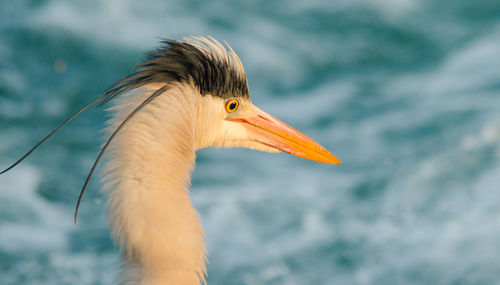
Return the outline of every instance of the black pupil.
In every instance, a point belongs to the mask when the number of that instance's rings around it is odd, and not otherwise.
[[[236,104],[237,103],[234,102],[230,103],[229,108],[230,110],[234,110],[236,108]]]

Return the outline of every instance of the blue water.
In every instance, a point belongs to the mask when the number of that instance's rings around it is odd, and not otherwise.
[[[200,151],[190,194],[204,224],[209,253],[208,284],[500,284],[500,1],[339,0],[217,1],[105,1],[25,0],[0,2],[0,166],[5,168],[61,121],[100,94],[116,80],[130,73],[145,52],[155,47],[160,37],[179,38],[188,35],[210,35],[231,44],[244,62],[254,103],[325,145],[344,162],[341,166],[324,165],[283,154],[270,154],[241,149]],[[82,205],[78,226],[72,223],[73,208],[80,188],[103,139],[100,130],[106,117],[102,109],[91,109],[60,132],[21,165],[0,178],[0,284],[109,284],[118,274],[120,262],[106,226],[105,207],[98,179],[93,180]]]

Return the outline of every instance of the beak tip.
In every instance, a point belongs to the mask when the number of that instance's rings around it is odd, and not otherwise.
[[[323,162],[328,164],[331,164],[335,165],[342,164],[342,161],[339,159],[332,153],[326,149],[323,149],[323,153],[322,151],[323,156],[321,160],[318,161]]]
[[[342,164],[342,161],[337,158],[334,156],[329,159],[331,160],[329,160],[325,163],[337,165]]]

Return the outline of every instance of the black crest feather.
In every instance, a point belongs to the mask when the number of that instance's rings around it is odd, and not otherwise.
[[[191,38],[186,41],[181,41],[166,39],[162,40],[159,48],[147,54],[146,61],[136,66],[140,70],[115,83],[106,93],[100,105],[105,103],[125,92],[150,83],[172,83],[176,82],[192,84],[197,87],[202,95],[210,94],[224,98],[237,97],[249,97],[248,83],[239,59],[229,46],[229,51],[216,41],[203,38]]]

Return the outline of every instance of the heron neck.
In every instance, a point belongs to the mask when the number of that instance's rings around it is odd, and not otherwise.
[[[113,143],[108,162],[105,169],[105,191],[109,193],[108,204],[108,212],[113,237],[121,247],[122,256],[125,262],[121,278],[125,284],[199,284],[204,281],[205,267],[205,248],[203,238],[203,230],[197,214],[190,201],[188,187],[190,183],[190,174],[195,162],[195,142],[194,131],[195,99],[184,90],[179,88],[171,88],[168,93],[158,97],[137,114],[122,130]],[[145,89],[125,100],[114,109],[115,114],[111,122],[110,131],[114,128],[156,88],[150,86],[151,90]]]

